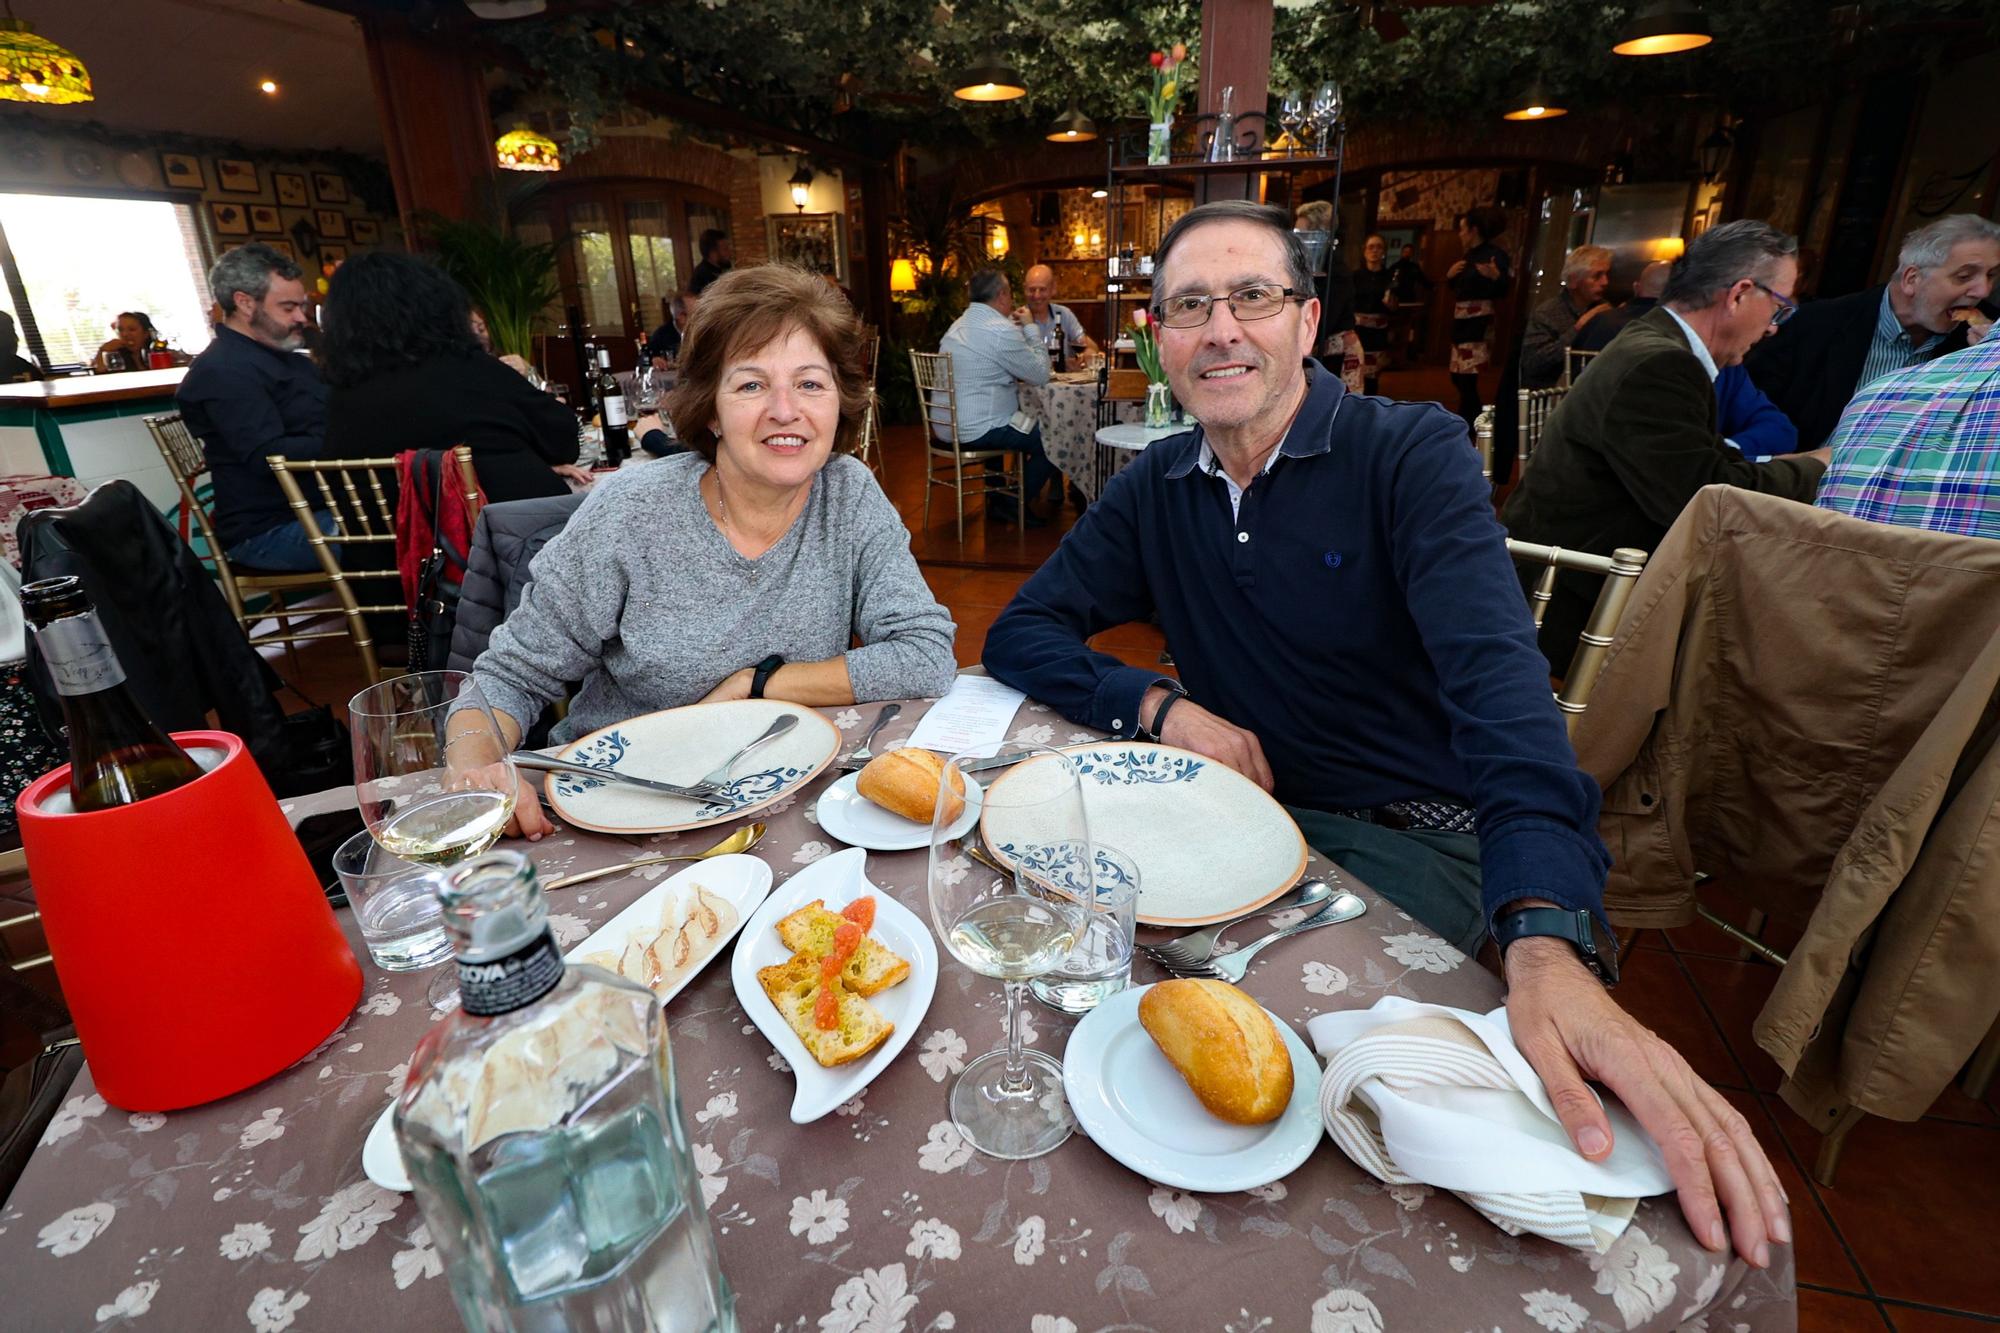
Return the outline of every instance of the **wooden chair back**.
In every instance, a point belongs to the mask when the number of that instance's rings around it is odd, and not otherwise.
[[[1104,376],[1102,398],[1108,401],[1145,401],[1148,383],[1144,370],[1109,368]]]
[[[1554,593],[1557,575],[1564,570],[1603,575],[1604,583],[1579,637],[1578,647],[1555,699],[1572,733],[1586,709],[1597,677],[1601,671],[1629,600],[1650,554],[1637,548],[1619,548],[1609,557],[1507,539],[1507,550],[1517,564],[1545,566],[1530,599],[1534,624],[1539,631]]]

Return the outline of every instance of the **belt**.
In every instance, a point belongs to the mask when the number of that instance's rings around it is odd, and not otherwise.
[[[1344,809],[1330,812],[1337,816],[1346,817],[1400,831],[1433,831],[1463,833],[1476,833],[1476,812],[1469,807],[1446,801],[1397,801],[1370,808]]]

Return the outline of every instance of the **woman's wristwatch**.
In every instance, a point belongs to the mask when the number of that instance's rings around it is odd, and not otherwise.
[[[753,699],[762,699],[771,676],[786,663],[781,655],[773,653],[755,665],[749,691],[749,697]]]

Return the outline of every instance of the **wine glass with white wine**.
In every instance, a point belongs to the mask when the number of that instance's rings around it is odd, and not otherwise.
[[[486,851],[501,837],[513,813],[518,783],[508,747],[483,694],[469,672],[427,671],[391,678],[359,692],[348,704],[357,798],[364,824],[380,850],[391,857],[428,866],[447,867]],[[449,1007],[456,985],[448,970],[431,983],[429,997],[434,1007]],[[433,878],[417,875],[407,887],[408,897],[435,892]]]
[[[957,837],[951,836],[960,821],[953,796],[974,789],[965,767],[986,752],[957,755],[945,765],[930,843],[929,898],[933,926],[951,954],[967,968],[1005,984],[1007,1044],[968,1063],[947,1092],[952,1123],[972,1146],[994,1157],[1020,1160],[1049,1152],[1067,1138],[1074,1127],[1064,1100],[1061,1063],[1048,1054],[1023,1048],[1022,1014],[1030,980],[1062,964],[1082,931],[1090,908],[1089,893],[1077,894],[1077,870],[1093,863],[1080,777],[1070,757],[1052,749],[1029,747],[1018,762],[988,783],[979,820]]]

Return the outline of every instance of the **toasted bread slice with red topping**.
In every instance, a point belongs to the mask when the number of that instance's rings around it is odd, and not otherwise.
[[[864,936],[842,971],[841,980],[856,996],[871,996],[904,980],[910,974],[910,963],[870,936]],[[783,943],[795,953],[818,959],[833,953],[835,932],[845,923],[845,917],[826,909],[822,900],[815,900],[777,922],[776,929]]]
[[[758,969],[758,983],[820,1066],[835,1067],[866,1055],[890,1036],[895,1026],[865,999],[851,991],[839,981],[822,982],[818,958],[800,952],[784,963]],[[835,989],[836,1025],[829,1029],[819,1027],[814,1020],[821,989],[829,984]]]

